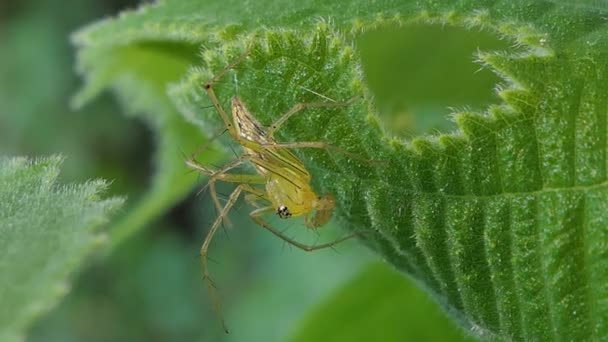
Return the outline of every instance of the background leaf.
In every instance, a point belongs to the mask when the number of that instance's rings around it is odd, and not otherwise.
[[[62,186],[55,184],[61,162],[61,157],[53,157],[31,161],[24,158],[10,158],[2,157],[0,161],[0,250],[4,251],[0,264],[0,300],[3,304],[0,310],[0,339],[6,341],[16,340],[31,321],[50,309],[55,303],[69,291],[69,275],[79,267],[86,256],[102,242],[102,237],[98,230],[99,226],[106,222],[109,214],[120,206],[123,200],[116,198],[101,200],[99,194],[108,186],[105,182],[98,180],[79,185]]]
[[[371,340],[394,341],[474,341],[473,337],[465,337],[462,331],[457,328],[419,288],[385,264],[376,263],[370,265],[310,312],[290,341],[367,341]]]

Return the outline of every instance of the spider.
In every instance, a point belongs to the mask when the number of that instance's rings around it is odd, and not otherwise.
[[[255,208],[249,215],[254,222],[290,244],[305,251],[311,251],[331,247],[358,234],[353,233],[327,243],[316,245],[306,245],[287,236],[269,224],[262,216],[275,213],[281,219],[303,216],[306,227],[313,229],[320,227],[330,220],[336,204],[334,197],[330,194],[319,196],[311,187],[311,175],[298,157],[288,149],[293,148],[314,148],[339,151],[348,155],[353,154],[322,142],[304,142],[280,143],[275,140],[274,135],[289,118],[305,109],[312,108],[349,106],[356,98],[343,102],[322,102],[298,103],[267,128],[258,122],[239,97],[233,97],[231,103],[232,120],[228,115],[218,100],[213,87],[223,76],[246,58],[249,53],[245,53],[228,65],[203,86],[210,100],[223,121],[226,130],[234,141],[242,147],[243,153],[237,158],[216,170],[201,164],[192,157],[185,161],[189,167],[208,176],[209,180],[206,186],[210,191],[213,202],[219,213],[212,225],[201,247],[200,251],[203,275],[223,328],[228,333],[225,321],[222,314],[221,305],[208,269],[208,255],[210,244],[215,234],[241,194],[245,194],[244,199]],[[238,184],[228,197],[226,203],[222,206],[219,200],[215,186],[216,181],[220,181]],[[257,174],[235,174],[228,171],[247,163],[252,164]]]

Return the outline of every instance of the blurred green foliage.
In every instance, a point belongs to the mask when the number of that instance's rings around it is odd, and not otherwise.
[[[338,252],[326,251],[309,254],[295,251],[249,222],[247,206],[242,206],[233,213],[235,228],[215,241],[212,253],[215,281],[219,284],[232,334],[224,335],[212,310],[200,276],[198,250],[206,228],[214,217],[206,195],[192,195],[147,230],[124,243],[110,258],[99,258],[77,278],[72,292],[63,303],[32,328],[29,337],[30,341],[102,341],[117,340],[192,341],[196,340],[257,341],[282,340],[293,334],[299,322],[314,305],[346,283],[372,259],[367,250],[353,242],[342,244]],[[154,139],[143,122],[124,116],[112,97],[105,95],[77,113],[69,109],[69,101],[81,82],[73,73],[74,55],[67,36],[75,29],[91,21],[135,5],[134,1],[78,1],[27,0],[0,4],[0,154],[34,156],[60,153],[67,157],[62,174],[63,181],[80,181],[99,177],[112,180],[111,193],[127,195],[132,203],[145,191],[153,171],[151,157],[155,148]],[[360,42],[366,72],[384,118],[394,134],[405,135],[451,129],[452,125],[444,116],[448,106],[483,106],[497,101],[492,89],[498,78],[486,70],[474,73],[479,66],[473,63],[473,52],[482,45],[485,49],[503,48],[505,44],[491,36],[449,28],[410,28],[405,29],[387,28],[364,35]],[[402,298],[417,298],[411,314],[423,320],[432,305],[417,288],[410,286]],[[289,231],[306,242],[317,238],[293,226]],[[443,324],[446,339],[462,339],[452,326]],[[364,276],[375,278],[375,268],[358,277],[348,288],[366,281]],[[440,329],[433,322],[444,319],[434,313],[426,320],[431,329]],[[390,274],[379,286],[403,281]],[[383,67],[386,63],[407,66],[394,69]],[[346,320],[341,330],[357,322]],[[457,72],[446,78],[445,70]],[[228,193],[231,188],[222,188],[221,193]],[[465,81],[471,86],[458,88]],[[422,29],[425,40],[418,39]],[[328,229],[334,236],[341,233]],[[398,325],[392,329],[407,329]]]
[[[109,191],[113,194],[136,193],[141,190],[150,172],[148,161],[152,146],[150,135],[141,123],[125,119],[120,109],[109,97],[105,97],[85,111],[75,112],[69,108],[69,100],[81,83],[74,72],[74,52],[68,37],[72,31],[96,18],[114,13],[120,8],[134,4],[97,1],[65,0],[59,5],[53,0],[27,0],[0,4],[0,97],[0,153],[8,155],[25,155],[32,156],[59,153],[68,156],[61,171],[65,181],[81,181],[98,177],[113,180],[113,185]]]
[[[410,137],[433,132],[441,132],[445,133],[455,130],[456,124],[446,118],[449,113],[466,107],[473,110],[481,110],[491,104],[500,102],[494,90],[496,84],[500,82],[499,77],[474,62],[474,51],[506,50],[508,42],[484,31],[467,30],[463,28],[434,25],[413,24],[401,29],[394,27],[384,27],[364,33],[359,39],[366,79],[376,98],[378,109],[386,123],[386,128],[393,134],[403,137]]]
[[[426,294],[416,289],[414,283],[386,265],[386,264],[372,264],[321,306],[310,312],[292,340],[301,342],[310,341],[344,342],[353,341],[474,341],[474,337],[465,337],[463,332],[456,329],[454,322],[449,320],[430,299]],[[401,325],[402,329],[377,329],[382,326],[393,327]],[[349,329],[355,325],[358,329]],[[412,308],[404,311],[403,308]]]

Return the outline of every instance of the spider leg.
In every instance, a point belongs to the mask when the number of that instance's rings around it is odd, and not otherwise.
[[[239,141],[241,138],[238,134],[233,122],[227,114],[223,108],[214,90],[214,85],[219,82],[219,80],[225,76],[230,70],[235,68],[239,64],[243,62],[247,57],[249,53],[249,48],[243,54],[233,61],[227,65],[217,74],[210,80],[205,83],[203,87],[207,94],[210,100],[217,111],[220,115],[224,123],[226,129],[235,140]]]
[[[222,312],[221,302],[215,286],[208,269],[208,255],[210,244],[215,234],[220,226],[223,219],[236,202],[243,189],[243,185],[238,185],[230,195],[226,204],[223,208],[211,227],[200,249],[201,261],[203,276],[214,305],[215,310],[226,333],[229,333]]]
[[[203,276],[214,305],[214,308],[226,333],[229,333],[223,315],[220,298],[217,292],[215,284],[210,275],[208,264],[209,257],[208,256],[210,244],[214,236],[221,225],[222,217],[225,217],[237,201],[242,192],[247,192],[247,196],[255,196],[256,201],[264,200],[264,191],[256,188],[248,184],[239,184],[230,195],[226,203],[220,212],[218,216],[209,230],[200,250],[202,270],[203,270]],[[249,197],[250,201],[253,197]]]
[[[215,182],[218,180],[231,183],[252,184],[265,184],[265,179],[259,175],[249,174],[234,174],[228,173],[228,171],[249,161],[249,155],[244,155],[225,165],[220,170],[213,170],[199,163],[193,159],[187,159],[186,164],[191,168],[209,176],[209,180],[205,186],[199,190],[199,193],[203,191],[208,187],[210,188],[212,199],[217,211],[221,212],[222,206],[217,195],[217,192],[215,188]],[[223,219],[225,224],[231,226],[230,221],[226,215]]]
[[[279,130],[281,126],[295,114],[309,108],[313,108],[344,107],[349,106],[353,104],[359,97],[354,97],[349,100],[345,102],[321,102],[299,103],[294,106],[271,125],[267,132],[270,138],[272,139],[275,132]]]
[[[352,233],[340,238],[333,241],[317,245],[309,245],[301,243],[296,240],[289,237],[285,235],[280,231],[273,227],[260,216],[267,214],[275,212],[275,208],[271,207],[266,207],[264,208],[257,209],[250,213],[250,217],[259,225],[268,230],[273,234],[293,246],[307,252],[326,248],[330,248],[342,242],[352,238],[360,234],[358,233]]]
[[[282,125],[290,119],[294,115],[308,108],[332,108],[346,107],[351,105],[357,101],[360,97],[354,97],[344,102],[321,102],[299,103],[295,105],[272,124],[267,131],[269,138],[269,142],[260,144],[262,148],[267,148],[271,147],[278,148],[309,148],[324,149],[330,154],[334,152],[345,155],[349,157],[366,163],[375,162],[375,161],[361,156],[357,153],[353,153],[339,147],[322,142],[309,142],[277,143],[274,139],[274,133],[280,129]]]
[[[345,155],[351,158],[367,163],[381,162],[377,160],[373,160],[363,157],[358,154],[348,151],[339,147],[335,146],[322,142],[303,142],[283,143],[271,142],[269,143],[260,144],[264,148],[272,147],[275,148],[310,148],[323,149],[327,151],[331,156],[333,151],[334,152]]]

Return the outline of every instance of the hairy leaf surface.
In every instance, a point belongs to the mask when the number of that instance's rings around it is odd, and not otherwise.
[[[99,179],[82,184],[65,186],[56,184],[62,159],[58,156],[33,161],[22,158],[1,157],[0,162],[0,249],[2,253],[0,264],[0,341],[11,341],[19,339],[24,329],[32,320],[48,310],[69,291],[69,275],[77,269],[85,259],[103,240],[98,228],[108,220],[110,215],[123,203],[121,198],[101,199],[100,194],[108,185]]]

